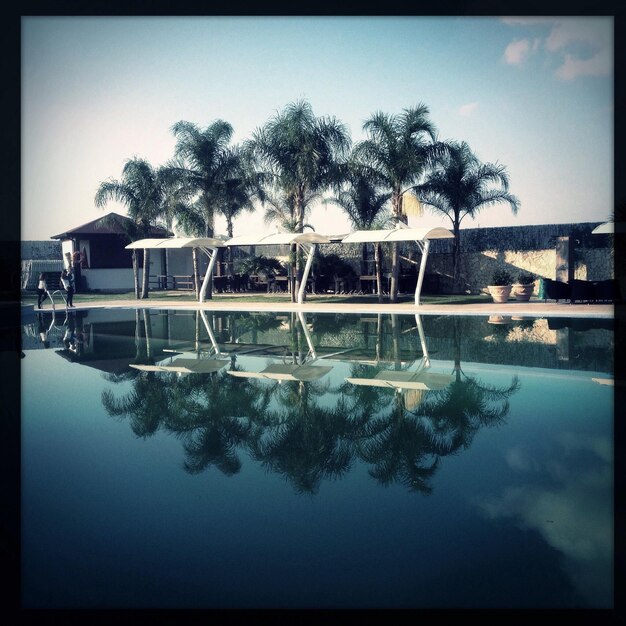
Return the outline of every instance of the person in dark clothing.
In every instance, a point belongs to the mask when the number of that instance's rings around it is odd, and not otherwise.
[[[72,263],[70,266],[70,270],[74,269],[73,270],[74,280],[75,281],[74,288],[74,292],[77,292],[81,287],[81,254],[79,251],[75,251],[72,256]]]
[[[45,299],[50,297],[47,286],[47,273],[40,273],[37,289],[38,301],[37,308],[41,308],[42,305]]]
[[[68,269],[63,269],[60,280],[63,287],[66,291],[66,301],[67,307],[74,307],[73,302],[73,295],[75,290],[74,283],[74,276],[71,265]]]

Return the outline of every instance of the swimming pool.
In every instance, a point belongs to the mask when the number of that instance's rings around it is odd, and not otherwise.
[[[22,601],[25,608],[602,608],[613,606],[613,321],[388,315],[276,314],[121,309],[42,315],[22,328],[22,439],[21,514]]]

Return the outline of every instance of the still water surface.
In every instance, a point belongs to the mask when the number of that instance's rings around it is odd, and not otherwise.
[[[25,607],[110,608],[315,608],[528,608],[611,607],[613,602],[613,387],[606,382],[612,378],[613,334],[610,321],[372,315],[209,313],[174,311],[97,311],[42,316],[23,326],[22,396],[22,599]]]

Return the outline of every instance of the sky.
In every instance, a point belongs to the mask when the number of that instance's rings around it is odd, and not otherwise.
[[[506,204],[491,207],[462,222],[462,228],[553,223],[607,221],[613,213],[613,21],[612,17],[386,17],[330,16],[308,17],[236,16],[169,17],[21,17],[21,240],[44,240],[114,211],[126,215],[126,207],[113,202],[96,209],[93,198],[101,181],[120,178],[125,161],[134,157],[146,159],[157,168],[173,156],[175,140],[170,128],[181,119],[203,128],[220,118],[234,126],[234,144],[244,140],[289,103],[307,99],[316,116],[334,116],[346,125],[354,143],[365,138],[362,125],[375,111],[397,114],[410,107],[425,103],[441,140],[466,141],[481,161],[504,165],[521,208],[515,216]],[[317,206],[309,220],[318,232],[330,234],[350,232],[350,225],[339,207]],[[265,224],[261,208],[234,221],[234,235],[275,232],[277,226]],[[410,226],[450,226],[445,217],[427,212],[421,217],[410,217]],[[216,218],[216,234],[226,233],[225,220]]]

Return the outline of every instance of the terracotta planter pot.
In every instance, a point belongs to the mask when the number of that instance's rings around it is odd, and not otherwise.
[[[534,283],[525,285],[519,284],[514,284],[513,287],[512,292],[515,297],[516,301],[520,301],[525,302],[529,301],[532,295],[534,288]]]
[[[507,302],[511,293],[512,289],[512,285],[500,286],[494,286],[490,285],[488,288],[494,302],[497,303],[503,303]]]

